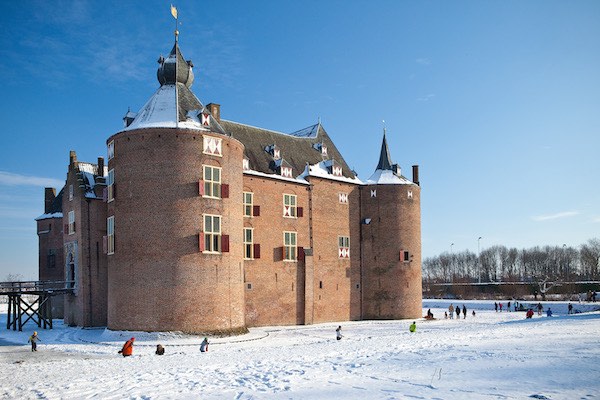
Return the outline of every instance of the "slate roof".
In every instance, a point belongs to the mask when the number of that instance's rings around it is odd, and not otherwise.
[[[267,174],[275,174],[275,163],[272,154],[264,149],[275,144],[280,150],[281,158],[293,168],[293,176],[299,176],[304,172],[307,163],[313,165],[324,161],[322,154],[316,145],[321,143],[327,147],[327,159],[333,159],[343,168],[342,172],[345,177],[351,178],[355,176],[327,133],[320,123],[313,125],[301,130],[302,134],[287,134],[250,126],[231,121],[221,120],[221,125],[227,133],[243,143],[245,147],[245,155],[249,161],[250,169]]]

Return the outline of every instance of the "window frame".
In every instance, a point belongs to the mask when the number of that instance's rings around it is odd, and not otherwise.
[[[297,232],[291,231],[283,231],[283,252],[282,256],[284,262],[294,262],[298,261],[298,256],[297,251],[298,253],[297,247],[298,249],[297,240]]]
[[[74,210],[68,212],[68,235],[72,235],[75,234],[75,214]]]
[[[69,201],[72,201],[74,196],[74,188],[72,184],[70,185],[69,186]]]
[[[350,236],[343,236],[339,235],[338,238],[338,258],[343,259],[349,259],[350,257]],[[341,251],[346,248],[348,256],[346,257],[342,256]]]
[[[107,161],[109,161],[113,159],[114,157],[114,148],[115,148],[114,144],[114,140],[113,140],[107,144]],[[102,171],[99,172],[102,173]]]
[[[203,175],[204,193],[202,197],[219,199],[222,198],[221,192],[222,180],[222,168],[220,167],[205,164],[203,167]],[[218,180],[213,180],[214,172],[216,169],[219,175]],[[207,179],[207,175],[209,175],[206,171],[210,170],[210,178],[212,179]]]
[[[297,207],[298,209],[297,200],[297,195],[293,194],[288,194],[284,193],[283,196],[283,217],[286,218],[297,218]],[[286,207],[290,207],[290,215],[286,215]],[[287,199],[287,202],[290,204],[285,204]],[[293,199],[293,205],[292,203],[291,205],[292,201]]]
[[[251,227],[244,227],[243,230],[244,258],[246,260],[253,260],[254,258],[254,237],[253,228]],[[247,234],[249,231],[250,235],[249,240]]]
[[[114,172],[114,168],[108,171],[107,180],[106,179],[107,187],[107,202],[111,202],[114,201]]]
[[[115,241],[115,233],[114,216],[111,216],[107,218],[107,255],[111,255],[115,253],[115,245],[114,247]]]
[[[249,192],[243,191],[243,195],[244,217],[252,217],[253,215],[253,192]],[[247,202],[247,195],[249,195],[249,198],[250,202]]]
[[[212,254],[222,254],[222,216],[213,214],[203,214],[203,224],[204,246],[203,253]],[[218,230],[214,230],[215,223],[214,222],[218,220]],[[210,219],[210,230],[208,230],[207,218]]]

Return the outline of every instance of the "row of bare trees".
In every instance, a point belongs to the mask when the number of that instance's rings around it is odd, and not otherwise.
[[[437,256],[426,258],[423,262],[423,278],[425,282],[433,283],[460,282],[537,282],[544,280],[567,282],[584,281],[600,281],[600,239],[591,239],[578,248],[567,246],[548,246],[525,249],[508,248],[504,246],[492,246],[481,251],[479,256],[469,251],[454,253],[445,252]]]

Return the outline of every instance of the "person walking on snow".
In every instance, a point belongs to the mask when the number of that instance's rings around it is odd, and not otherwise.
[[[495,310],[497,313],[498,309],[498,303],[496,302],[494,304]]]
[[[573,306],[570,302],[568,305],[568,314],[572,314],[573,312]]]
[[[547,317],[552,317],[552,313],[551,308],[548,308],[547,311]]]
[[[467,309],[465,305],[463,303],[463,310],[462,308],[463,314],[463,319],[466,319],[467,311]]]
[[[200,351],[202,352],[206,352],[208,351],[208,347],[209,343],[206,337],[205,337],[202,342],[200,347]]]
[[[460,317],[460,314],[461,310],[459,306],[457,306],[456,309],[457,319],[461,318]]]
[[[409,330],[411,332],[415,332],[416,330],[416,322],[412,321],[414,322],[410,325]]]
[[[165,347],[160,344],[158,344],[156,348],[155,354],[158,355],[164,355],[165,349],[163,348]]]
[[[499,305],[500,312],[502,312],[503,308],[503,303],[500,302]]]
[[[541,303],[538,303],[537,307],[538,311],[538,315],[542,315],[542,313],[543,307]]]
[[[453,305],[451,303],[449,307],[448,307],[450,319],[453,319],[454,309]]]
[[[507,311],[511,312],[511,303],[510,300],[507,304]]]
[[[339,327],[336,330],[336,340],[341,340],[342,336],[341,331],[341,326],[337,326]]]
[[[131,356],[133,351],[133,346],[135,339],[133,336],[132,338],[127,341],[126,342],[118,353],[121,354],[122,354],[123,357]]]
[[[31,350],[32,352],[37,351],[37,341],[39,340],[41,341],[38,336],[36,331],[34,331],[32,335],[29,337],[28,342],[31,342]]]

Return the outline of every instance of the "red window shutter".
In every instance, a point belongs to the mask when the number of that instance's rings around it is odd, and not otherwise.
[[[297,207],[297,217],[303,217],[303,207]]]
[[[205,233],[201,232],[199,234],[199,252],[203,252],[205,248],[204,239],[204,234]]]
[[[106,187],[104,187],[102,191],[102,200],[103,202],[107,202],[107,198],[108,188]]]
[[[204,194],[204,182],[203,180],[199,180],[199,196],[203,196]]]
[[[107,254],[108,250],[108,238],[107,236],[103,236],[102,241],[103,249],[103,253],[106,254]]]
[[[254,205],[253,208],[253,216],[260,216],[260,206],[258,205]]]
[[[402,249],[400,250],[399,259],[400,261],[404,261],[404,251]]]
[[[260,258],[260,244],[256,243],[254,244],[253,245],[253,250],[255,260]]]
[[[229,185],[227,184],[221,184],[221,198],[229,198]]]
[[[229,252],[229,235],[221,235],[221,252],[225,253],[228,252]]]
[[[298,255],[297,257],[299,261],[304,261],[305,259],[305,255],[304,248],[302,247],[297,247],[297,251]]]

